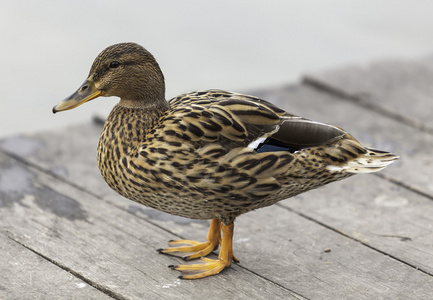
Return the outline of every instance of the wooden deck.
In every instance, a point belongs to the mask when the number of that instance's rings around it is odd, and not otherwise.
[[[241,262],[217,276],[195,281],[177,280],[179,273],[169,269],[168,265],[181,263],[181,259],[158,254],[155,249],[166,246],[169,239],[186,238],[204,240],[209,222],[183,219],[152,210],[120,197],[108,188],[101,178],[96,164],[95,153],[101,127],[95,122],[33,135],[16,136],[0,140],[0,299],[409,299],[433,299],[433,60],[406,62],[398,61],[380,62],[364,68],[353,67],[307,76],[303,82],[274,89],[248,92],[276,103],[289,111],[312,119],[337,125],[349,131],[364,144],[390,151],[401,156],[399,161],[377,174],[359,175],[239,217],[236,223],[234,249]]]

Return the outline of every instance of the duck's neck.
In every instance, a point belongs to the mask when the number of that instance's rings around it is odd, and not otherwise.
[[[146,108],[133,106],[134,104],[127,101],[120,101],[112,110],[105,123],[98,146],[98,153],[106,155],[110,155],[119,151],[126,155],[134,155],[139,148],[142,142],[146,140],[147,135],[156,125],[158,121],[165,113],[169,106],[169,105],[165,100],[158,105],[147,106]]]
[[[135,131],[134,134],[140,132],[145,132],[152,128],[170,106],[165,99],[158,101],[141,102],[137,101],[122,100],[114,107],[107,120],[107,122],[119,122],[121,125],[118,130],[132,131],[131,130]]]

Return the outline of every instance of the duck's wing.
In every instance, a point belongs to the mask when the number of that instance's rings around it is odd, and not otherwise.
[[[186,138],[195,142],[196,147],[201,147],[213,142],[225,147],[229,151],[234,148],[241,147],[249,148],[259,152],[285,151],[292,152],[307,148],[314,147],[334,142],[346,134],[343,130],[333,126],[305,119],[289,113],[266,101],[256,97],[218,90],[206,90],[185,94],[170,100],[171,110],[171,118],[176,119],[176,130],[184,133]]]

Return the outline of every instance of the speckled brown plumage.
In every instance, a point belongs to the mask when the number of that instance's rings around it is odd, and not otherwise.
[[[186,244],[188,247],[173,247],[160,250],[164,253],[195,252],[186,259],[208,255],[220,243],[222,248],[218,262],[207,260],[201,265],[189,265],[173,266],[178,270],[195,273],[183,278],[198,278],[216,274],[235,260],[231,248],[231,237],[234,221],[237,216],[255,209],[271,205],[281,200],[358,173],[380,170],[397,158],[393,154],[364,147],[349,134],[337,127],[308,120],[286,112],[270,103],[255,97],[218,90],[210,90],[188,93],[177,97],[168,102],[164,98],[164,78],[154,57],[138,44],[124,43],[111,46],[102,52],[93,64],[88,78],[78,91],[54,108],[54,112],[73,108],[98,96],[118,96],[122,99],[111,112],[103,128],[98,146],[98,165],[105,180],[112,189],[127,198],[147,206],[172,214],[194,219],[213,219],[207,242],[201,244],[191,241],[173,241],[171,245]]]

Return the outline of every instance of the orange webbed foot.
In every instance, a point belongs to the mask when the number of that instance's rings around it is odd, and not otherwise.
[[[187,279],[195,279],[202,278],[217,274],[231,265],[232,261],[237,263],[239,262],[233,254],[232,243],[234,224],[226,225],[222,224],[220,220],[212,219],[208,235],[208,241],[203,243],[187,240],[175,240],[169,242],[170,246],[185,245],[183,246],[166,248],[157,250],[161,253],[180,256],[176,254],[180,254],[193,253],[182,257],[187,260],[203,257],[209,254],[221,244],[221,247],[218,259],[201,258],[200,263],[187,265],[172,265],[168,267],[182,272],[182,275],[178,278]],[[221,236],[221,230],[222,232],[222,239]]]

